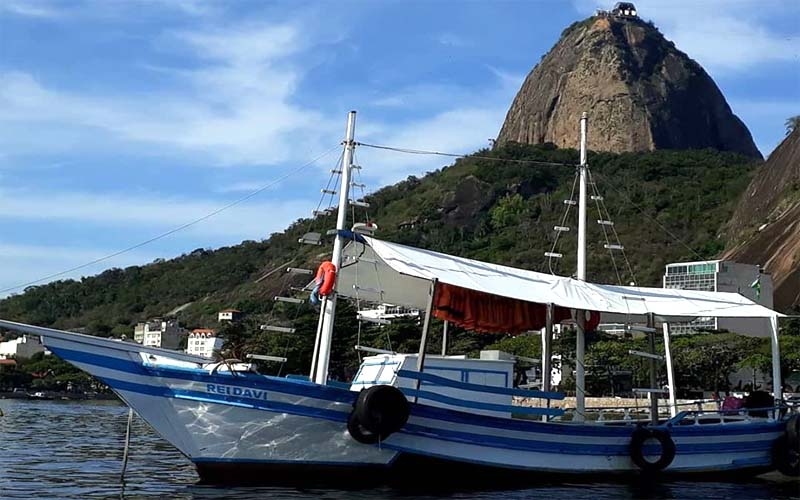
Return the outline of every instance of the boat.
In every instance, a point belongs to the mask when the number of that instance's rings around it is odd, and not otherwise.
[[[215,361],[179,352],[4,320],[0,327],[39,336],[50,351],[105,383],[154,430],[193,463],[203,484],[284,484],[357,486],[377,482],[403,482],[420,471],[436,473],[440,481],[487,481],[491,487],[507,488],[514,481],[526,486],[540,480],[648,477],[741,478],[777,469],[792,476],[800,472],[797,454],[800,417],[782,401],[778,323],[785,316],[737,294],[601,284],[586,282],[586,113],[580,121],[581,141],[577,276],[559,276],[474,260],[380,240],[372,223],[346,225],[352,180],[356,112],[351,111],[347,119],[332,256],[306,288],[320,311],[313,360],[308,375],[267,376],[254,370],[252,364],[236,360]],[[670,323],[713,316],[739,318],[767,326],[771,338],[774,387],[770,395],[736,410],[682,407],[677,403],[671,359]],[[667,365],[669,415],[659,414],[657,397],[651,397],[647,418],[592,418],[586,406],[583,362],[585,335],[601,318],[665,341],[665,355],[638,353]],[[421,311],[420,351],[413,353],[384,352],[376,349],[363,359],[355,378],[345,383],[328,378],[337,301],[353,299]],[[514,387],[516,358],[497,356],[490,360],[427,353],[429,331],[434,320],[480,332],[543,332],[542,381],[538,389]],[[554,326],[564,321],[576,324],[576,407],[569,413],[553,404],[566,396],[550,389],[550,350]],[[301,239],[320,245],[319,233]],[[643,390],[656,395],[665,389],[652,387]],[[253,359],[278,359],[253,353]],[[282,332],[288,327],[264,325]]]

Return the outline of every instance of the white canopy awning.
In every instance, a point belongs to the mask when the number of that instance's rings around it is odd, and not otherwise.
[[[428,292],[431,280],[472,290],[539,304],[553,304],[564,308],[588,310],[601,312],[603,322],[620,321],[643,321],[648,313],[653,313],[663,321],[686,320],[701,317],[756,318],[765,319],[783,315],[736,293],[692,291],[673,289],[604,285],[458,257],[384,241],[369,237],[358,235],[359,241],[352,241],[345,247],[343,265],[340,271],[337,290],[340,295],[357,298],[365,301],[425,308],[428,300]]]

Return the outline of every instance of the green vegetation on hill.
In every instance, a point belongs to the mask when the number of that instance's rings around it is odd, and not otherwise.
[[[335,216],[299,220],[266,240],[213,250],[199,249],[175,259],[121,269],[111,269],[96,276],[31,287],[0,302],[0,318],[108,336],[132,335],[134,323],[184,307],[176,315],[185,327],[215,326],[216,312],[232,306],[248,314],[243,325],[224,327],[229,339],[227,348],[240,355],[245,351],[289,355],[290,361],[282,373],[307,371],[316,324],[316,313],[310,305],[274,305],[272,298],[308,281],[294,281],[280,269],[287,266],[315,268],[331,248],[299,245],[296,240],[307,231],[324,232],[335,225]],[[372,217],[380,227],[378,238],[513,266],[549,272],[544,253],[552,248],[555,224],[560,226],[574,180],[574,167],[530,162],[577,164],[578,152],[549,145],[528,146],[511,143],[490,151],[482,150],[421,178],[411,177],[393,186],[382,188],[368,197]],[[721,229],[730,217],[735,202],[748,183],[755,165],[753,160],[731,153],[702,150],[588,155],[592,173],[634,273],[632,278],[619,253],[615,255],[619,279],[596,219],[607,219],[591,206],[588,211],[588,277],[591,281],[659,286],[666,262],[715,257],[727,243]],[[351,373],[358,356],[351,347],[357,342],[378,347],[416,349],[419,329],[416,325],[395,324],[383,329],[343,325],[337,328],[334,349],[342,360],[331,368],[341,378]],[[565,224],[573,229],[562,238],[558,251],[565,255],[555,273],[569,275],[575,268],[576,212],[573,208]],[[473,352],[495,341],[498,337],[456,332],[450,352]],[[293,335],[275,334],[257,329],[264,322],[291,324],[298,330]],[[352,319],[355,310],[341,305],[339,319]],[[434,344],[440,333],[435,326]]]

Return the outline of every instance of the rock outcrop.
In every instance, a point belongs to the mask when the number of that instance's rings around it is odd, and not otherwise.
[[[723,258],[746,263],[762,265],[772,276],[774,288],[774,304],[777,309],[784,310],[800,307],[800,128],[789,135],[757,170],[753,180],[740,200],[729,227],[729,241],[736,242],[724,253]]]
[[[662,149],[712,149],[737,152],[751,157],[762,158],[746,126],[734,115],[718,87],[701,66],[677,49],[653,25],[636,18],[618,18],[611,16],[595,16],[566,28],[560,39],[528,76],[513,102],[497,139],[497,143],[512,141],[531,144],[552,142],[560,147],[578,147],[578,124],[582,112],[588,112],[590,121],[589,136],[590,150],[622,152]]]

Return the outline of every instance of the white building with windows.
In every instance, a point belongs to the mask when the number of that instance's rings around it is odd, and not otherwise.
[[[165,320],[158,318],[145,322],[139,323],[135,326],[134,333],[134,341],[147,346],[158,347],[175,350],[179,349],[182,341],[188,335],[188,331],[181,327],[177,321],[173,320]]]
[[[216,331],[212,329],[196,329],[189,333],[186,352],[189,354],[197,355],[209,358],[214,358],[214,351],[219,351],[225,342],[222,338],[218,337]]]
[[[233,322],[238,321],[242,318],[243,314],[241,311],[234,309],[226,309],[218,312],[218,321],[221,322],[225,321],[229,321]]]
[[[766,307],[773,308],[773,286],[771,275],[764,272],[759,266],[722,260],[673,263],[667,265],[663,279],[663,288],[738,293]],[[763,319],[706,317],[696,319],[690,322],[672,324],[672,332],[678,334],[696,332],[700,330],[727,330],[733,332],[746,332],[767,336],[770,331],[768,321]]]
[[[9,359],[13,358],[17,359],[30,358],[34,355],[41,352],[45,352],[45,349],[38,337],[23,335],[22,337],[4,342],[0,342],[0,359]]]

